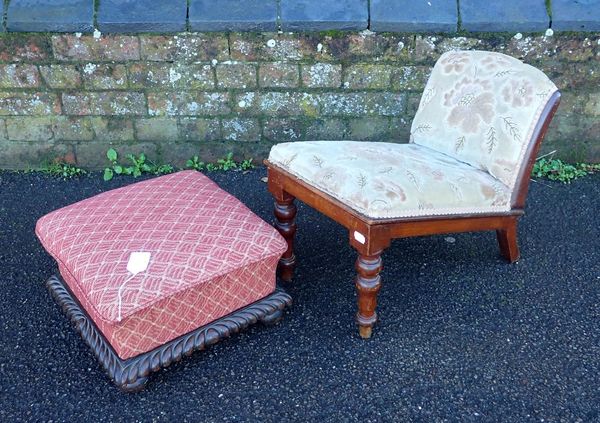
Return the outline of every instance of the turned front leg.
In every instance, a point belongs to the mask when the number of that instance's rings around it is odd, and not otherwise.
[[[297,209],[294,203],[295,198],[290,195],[286,195],[283,200],[276,200],[274,213],[276,218],[275,227],[285,239],[287,243],[287,249],[280,259],[278,266],[278,273],[281,279],[287,282],[292,281],[296,260],[293,249],[294,238],[296,231],[296,225],[295,220]]]
[[[363,255],[359,254],[355,265],[357,272],[357,276],[355,282],[358,298],[358,311],[356,316],[356,320],[359,326],[359,333],[362,338],[366,339],[371,337],[372,329],[377,320],[376,305],[377,307],[377,296],[381,286],[381,281],[380,272],[382,268],[381,252],[374,255]]]

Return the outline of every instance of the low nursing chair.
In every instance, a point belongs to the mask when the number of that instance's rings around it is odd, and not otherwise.
[[[380,142],[314,141],[284,143],[273,146],[266,164],[268,168],[268,188],[275,199],[275,226],[287,241],[287,250],[280,260],[278,270],[282,280],[291,281],[296,260],[293,250],[297,199],[314,208],[347,228],[351,245],[357,252],[355,284],[358,298],[357,321],[361,338],[369,338],[377,319],[376,304],[381,285],[382,253],[395,238],[459,232],[496,230],[501,255],[511,263],[518,259],[517,224],[523,213],[532,167],[541,142],[560,101],[560,94],[555,85],[539,70],[504,54],[480,51],[452,51],[442,55],[437,62],[427,83],[411,128],[410,139],[406,144]]]

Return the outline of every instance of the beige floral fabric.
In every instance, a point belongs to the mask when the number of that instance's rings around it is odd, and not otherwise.
[[[557,88],[541,71],[505,54],[480,51],[452,51],[442,55],[434,67],[421,99],[420,106],[412,124],[410,142],[439,151],[487,172],[500,180],[511,189],[515,186],[517,174],[536,124],[544,107]]]
[[[487,173],[451,157],[421,145],[372,142],[334,141],[310,141],[278,144],[271,148],[269,161],[337,199],[362,214],[373,219],[447,214],[497,212],[510,210],[510,190],[501,182]]]

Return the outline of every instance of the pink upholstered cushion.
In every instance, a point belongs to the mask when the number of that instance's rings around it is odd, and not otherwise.
[[[275,267],[286,246],[284,239],[268,224],[202,174],[194,171],[183,171],[107,192],[53,212],[41,218],[37,223],[36,232],[45,248],[57,260],[64,279],[120,357],[124,359],[140,354],[268,295],[275,288]],[[148,269],[133,277],[126,269],[132,252],[151,252]]]

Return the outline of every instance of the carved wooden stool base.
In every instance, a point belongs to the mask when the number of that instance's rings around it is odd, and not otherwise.
[[[150,374],[167,366],[196,350],[202,350],[259,321],[266,324],[276,324],[282,317],[284,308],[291,305],[291,297],[279,288],[273,293],[258,301],[175,339],[153,350],[125,360],[120,359],[113,349],[62,280],[56,276],[51,276],[45,284],[56,301],[67,315],[115,384],[125,391],[130,392],[138,391],[143,389]]]

